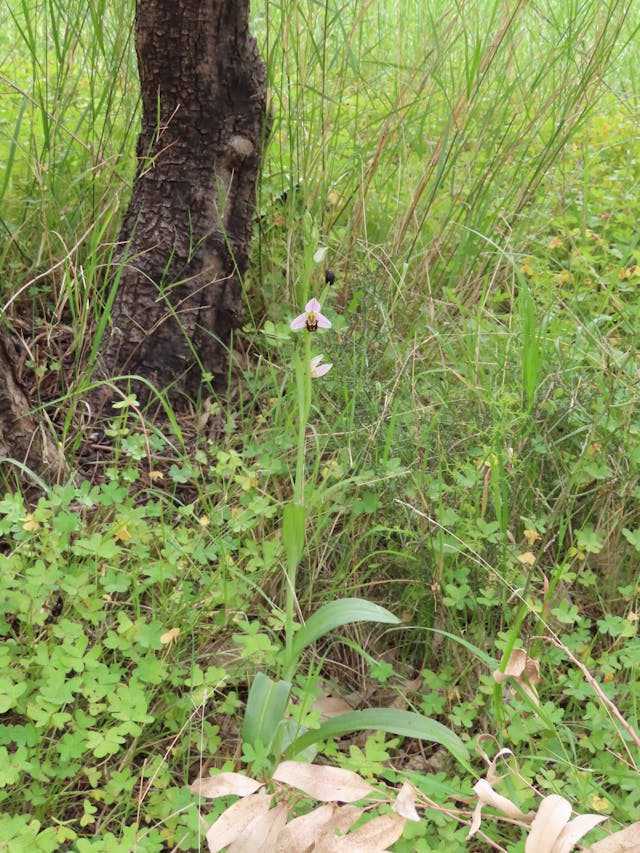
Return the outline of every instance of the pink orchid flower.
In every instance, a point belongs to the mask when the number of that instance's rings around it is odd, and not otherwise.
[[[305,312],[296,317],[290,324],[290,328],[295,331],[306,327],[308,331],[315,331],[319,328],[331,328],[331,321],[321,313],[321,306],[317,299],[313,298],[305,305]]]
[[[312,378],[319,378],[325,375],[332,367],[332,363],[323,363],[323,355],[318,355],[311,358],[310,365],[310,370]]]

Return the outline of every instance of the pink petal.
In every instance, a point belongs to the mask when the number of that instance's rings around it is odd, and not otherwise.
[[[328,318],[327,318],[322,314],[316,311],[315,315],[315,319],[319,328],[331,328],[331,323]]]
[[[298,330],[303,328],[306,326],[307,316],[307,312],[301,314],[293,320],[290,324],[290,328],[293,330]]]
[[[331,369],[332,365],[331,363],[323,364],[323,355],[318,355],[311,358],[310,365],[310,370],[312,378],[319,378],[326,374]]]
[[[308,312],[312,311],[317,313],[321,311],[321,306],[319,302],[316,298],[311,298],[313,299],[309,300],[305,307],[305,311]]]

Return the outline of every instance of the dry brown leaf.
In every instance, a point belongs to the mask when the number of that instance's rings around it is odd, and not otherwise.
[[[597,842],[587,849],[587,853],[637,853],[640,849],[640,821],[639,821]]]
[[[485,779],[479,779],[473,787],[478,797],[478,802],[474,810],[470,827],[467,838],[471,838],[479,829],[481,820],[481,810],[484,805],[488,805],[496,809],[512,819],[519,820],[528,820],[527,816],[510,800],[494,791],[490,783]]]
[[[209,853],[216,853],[235,841],[258,816],[267,812],[273,796],[263,793],[258,793],[239,800],[229,807],[215,822],[207,832],[206,837]]]
[[[237,838],[227,849],[227,853],[273,853],[279,836],[286,823],[288,808],[285,803],[281,803],[265,813],[259,815],[245,828],[241,838]]]
[[[534,702],[538,702],[537,693],[534,686],[540,681],[540,672],[539,661],[528,656],[525,650],[521,649],[513,649],[510,656],[504,671],[497,670],[493,672],[493,678],[498,683],[503,683],[508,677],[513,677]]]
[[[416,794],[414,789],[409,781],[405,781],[393,805],[393,810],[398,814],[404,818],[418,823],[420,819],[415,807]]]
[[[563,797],[554,794],[546,797],[542,800],[532,824],[525,846],[525,853],[551,853],[553,846],[562,830],[568,822],[571,816],[572,810],[570,803]]]
[[[333,816],[334,808],[329,804],[321,806],[309,813],[295,818],[285,826],[278,837],[274,853],[307,853],[314,850],[316,838],[320,831],[324,829]]]
[[[574,847],[577,842],[593,828],[604,821],[607,817],[606,815],[588,814],[582,814],[567,823],[558,836],[553,846],[551,853],[569,853]]]
[[[302,762],[286,761],[278,765],[272,776],[274,780],[298,789],[317,800],[324,802],[342,802],[349,803],[362,799],[372,793],[374,789],[357,774],[351,771],[336,767],[316,765]]]
[[[327,832],[345,834],[362,815],[365,809],[351,805],[345,805],[338,807],[334,807],[334,814],[332,818],[326,825],[324,832],[326,834]]]
[[[286,825],[278,837],[275,853],[305,853],[309,850],[318,850],[317,844],[321,835],[327,836],[332,835],[337,831],[344,833],[356,822],[363,813],[363,809],[352,806],[337,807],[333,805],[326,804],[305,815],[295,818]]]
[[[254,793],[264,784],[242,774],[230,772],[224,772],[215,776],[204,778],[199,777],[190,785],[190,791],[197,795],[210,798],[215,798],[228,795],[235,795],[244,797]]]
[[[401,837],[406,822],[404,818],[397,814],[385,814],[374,818],[348,835],[331,839],[322,838],[322,846],[317,848],[321,853],[383,853]]]
[[[344,713],[352,711],[354,707],[341,697],[334,696],[322,695],[312,705],[311,710],[320,711],[320,720],[324,721]]]

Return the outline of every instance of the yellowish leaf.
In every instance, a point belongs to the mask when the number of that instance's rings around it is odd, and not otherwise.
[[[122,522],[115,531],[114,536],[115,541],[121,541],[126,542],[131,540],[132,536],[124,522]]]
[[[177,639],[181,632],[180,628],[174,627],[168,631],[162,634],[160,638],[160,642],[165,645],[171,643]]]
[[[593,809],[598,812],[603,813],[610,812],[612,808],[611,802],[606,798],[596,795],[595,795],[590,798],[588,803],[589,807]]]
[[[531,546],[542,539],[541,534],[536,531],[532,529],[526,529],[523,534],[529,546]]]

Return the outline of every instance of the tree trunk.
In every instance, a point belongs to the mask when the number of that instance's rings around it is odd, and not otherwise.
[[[112,267],[112,287],[117,288],[98,362],[98,377],[136,374],[160,390],[169,388],[174,403],[182,394],[195,399],[205,373],[221,388],[226,382],[229,340],[240,311],[241,277],[246,270],[255,206],[255,190],[266,115],[265,68],[248,28],[249,0],[137,0],[136,41],[142,97],[142,127],[137,146],[138,170]],[[143,384],[138,383],[135,391],[145,393]]]

